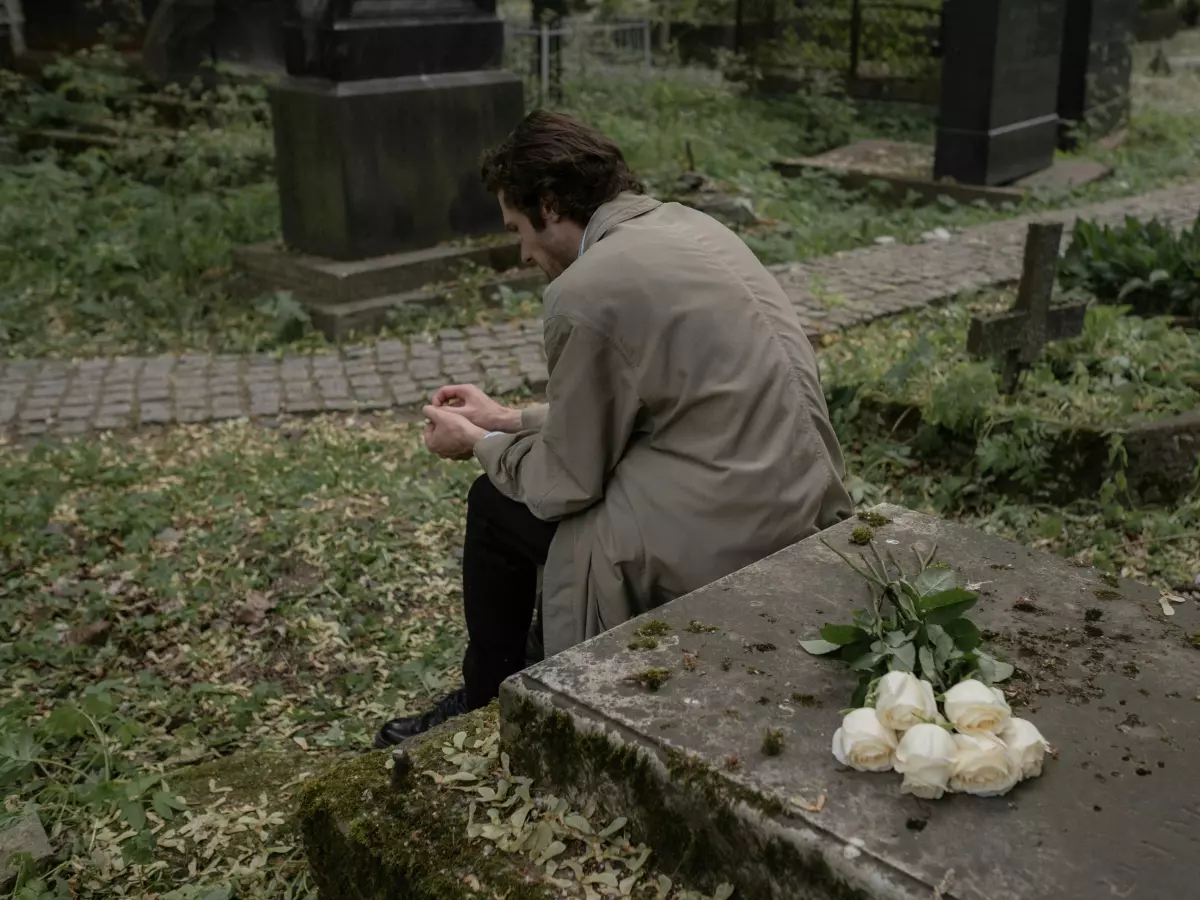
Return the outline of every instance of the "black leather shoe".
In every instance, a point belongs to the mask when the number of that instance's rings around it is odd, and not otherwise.
[[[453,717],[469,712],[465,688],[460,688],[443,698],[430,711],[418,716],[399,718],[386,722],[379,731],[374,740],[374,748],[383,749],[396,745],[409,738],[423,733]]]

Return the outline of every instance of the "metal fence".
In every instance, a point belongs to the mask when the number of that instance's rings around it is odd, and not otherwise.
[[[505,22],[505,68],[525,78],[527,96],[532,104],[539,106],[561,101],[565,84],[591,76],[627,74],[650,69],[653,63],[652,26],[649,20],[589,22],[561,19],[550,24],[534,25]]]

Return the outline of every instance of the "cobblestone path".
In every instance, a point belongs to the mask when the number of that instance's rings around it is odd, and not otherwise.
[[[449,381],[475,381],[501,393],[526,386],[539,391],[547,381],[540,323],[536,320],[442,332],[429,341],[388,341],[321,354],[293,355],[115,357],[73,362],[54,360],[0,361],[0,431],[25,437],[80,434],[93,429],[115,429],[240,418],[416,406],[436,387]],[[1032,220],[1073,222],[1077,216],[1113,222],[1128,216],[1157,217],[1180,227],[1191,223],[1200,211],[1200,181],[1144,195],[988,224],[915,245],[872,246],[774,269],[813,337],[951,297],[963,291],[1016,281],[1019,275],[1025,227]]]

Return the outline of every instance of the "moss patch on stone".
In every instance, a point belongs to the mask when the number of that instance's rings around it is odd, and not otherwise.
[[[873,538],[874,534],[873,530],[868,526],[856,526],[851,532],[850,539],[851,543],[858,545],[866,545],[870,543]]]
[[[879,513],[872,511],[862,511],[857,514],[858,519],[873,528],[879,528],[892,523],[891,519]]]
[[[764,734],[761,750],[765,756],[779,756],[784,751],[785,743],[783,732],[777,729],[773,729],[767,728]]]
[[[631,650],[651,650],[656,649],[659,645],[657,639],[650,637],[640,637],[630,642],[627,647]]]
[[[297,791],[297,817],[312,871],[324,900],[458,900],[473,893],[467,877],[478,879],[480,897],[503,896],[510,900],[549,900],[563,896],[559,889],[541,883],[531,862],[520,855],[488,852],[486,843],[465,838],[469,799],[465,793],[440,788],[416,776],[400,791],[390,786],[389,752],[373,752],[332,766]],[[408,747],[415,773],[442,766],[441,742],[451,733],[497,727],[497,710],[494,706],[453,720]]]
[[[661,687],[671,676],[670,670],[663,668],[647,668],[631,675],[630,680],[640,685],[649,691],[654,692],[658,691]]]
[[[710,889],[720,882],[731,881],[738,887],[738,896],[764,896],[767,884],[788,883],[798,896],[818,896],[844,900],[867,900],[867,895],[841,882],[818,853],[803,852],[775,837],[767,838],[744,822],[745,810],[772,819],[791,819],[796,814],[776,798],[764,795],[693,755],[665,747],[651,753],[602,733],[577,730],[571,717],[558,710],[546,709],[524,696],[506,700],[502,743],[512,758],[514,771],[534,776],[549,789],[566,792],[587,790],[608,814],[628,816],[631,839],[645,841],[653,847],[658,867]],[[721,762],[728,771],[741,768],[727,757]]]
[[[635,630],[634,634],[644,637],[664,637],[670,633],[670,627],[666,622],[659,620],[650,620]]]

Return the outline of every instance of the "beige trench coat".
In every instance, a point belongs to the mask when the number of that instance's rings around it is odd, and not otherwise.
[[[844,464],[821,391],[815,355],[782,288],[738,237],[709,216],[677,204],[625,193],[596,212],[586,232],[583,255],[545,289],[544,308],[549,404],[525,411],[522,434],[492,436],[478,443],[475,454],[501,493],[524,502],[538,518],[560,522],[543,573],[544,645],[549,656],[767,556],[849,516],[853,507],[842,483]]]

